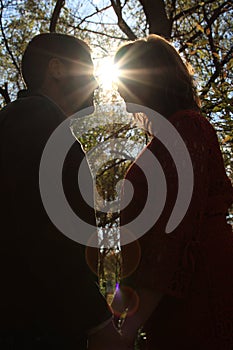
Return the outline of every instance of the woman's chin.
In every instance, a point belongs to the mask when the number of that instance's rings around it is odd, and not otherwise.
[[[132,101],[125,101],[126,107],[126,111],[129,113],[136,113],[143,112],[143,105],[141,101],[134,101],[130,100]]]
[[[130,102],[128,102],[130,103],[126,102],[126,111],[129,113],[135,113],[135,104]]]

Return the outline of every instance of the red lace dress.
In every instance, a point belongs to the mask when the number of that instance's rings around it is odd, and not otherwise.
[[[198,111],[179,111],[170,118],[170,122],[174,125],[186,144],[191,157],[194,174],[194,186],[192,199],[188,210],[183,220],[177,228],[170,234],[165,234],[165,227],[175,203],[178,189],[178,178],[176,168],[170,154],[158,139],[154,138],[147,147],[158,159],[165,173],[167,184],[167,196],[165,208],[155,225],[144,235],[138,241],[141,252],[141,258],[136,270],[132,273],[135,256],[134,252],[135,242],[124,246],[122,250],[123,264],[123,274],[128,277],[123,282],[134,288],[146,288],[162,292],[164,296],[158,306],[145,325],[148,341],[148,349],[159,350],[171,349],[200,350],[233,350],[233,236],[230,225],[226,224],[226,213],[233,200],[233,192],[231,184],[225,173],[223,161],[215,131],[208,121]],[[147,199],[147,182],[142,170],[137,165],[137,160],[129,170],[126,177],[134,185],[134,196],[132,202],[121,212],[121,225],[126,224],[139,215]],[[151,166],[144,161],[144,167]],[[144,157],[144,151],[139,157]]]

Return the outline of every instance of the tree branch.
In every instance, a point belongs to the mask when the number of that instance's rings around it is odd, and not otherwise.
[[[137,38],[137,37],[128,25],[123,18],[122,14],[122,10],[121,1],[119,0],[111,0],[112,7],[116,14],[118,19],[118,25],[119,27],[126,36],[131,40],[136,40]]]
[[[111,217],[108,217],[106,214],[103,221],[103,218],[101,218],[102,214],[101,216],[102,212],[97,210],[96,211],[96,216],[97,216],[102,219],[101,220],[97,225],[97,227],[106,227],[107,224],[111,224],[112,223],[119,218],[120,214],[119,212],[112,213]]]
[[[19,66],[9,46],[7,38],[5,34],[3,25],[2,21],[2,17],[4,6],[1,0],[0,2],[1,6],[0,19],[0,29],[2,34],[4,45],[5,43],[5,47],[8,53],[11,58],[12,62],[20,76],[21,76],[21,71]]]
[[[149,32],[152,33],[160,35],[168,39],[172,38],[171,37],[172,25],[172,20],[168,18],[165,7],[165,3],[164,0],[139,0],[143,8],[147,21],[149,25]]]
[[[121,40],[125,40],[124,41],[128,40],[127,38],[115,36],[110,34],[104,33],[106,32],[101,32],[86,28],[81,28],[79,25],[75,26],[70,25],[70,27],[74,29],[78,29],[82,31],[90,32],[91,33],[100,35],[105,36],[109,38]]]
[[[171,21],[175,21],[174,20],[175,15],[174,15],[176,12],[176,0],[172,0],[171,4],[172,6],[172,8],[170,12],[169,18]]]
[[[204,32],[207,33],[208,33],[208,29],[210,29],[210,27],[223,11],[224,10],[227,10],[227,8],[229,4],[230,3],[226,2],[222,4],[214,11],[214,12],[210,19],[208,21],[207,25],[204,29]],[[201,35],[203,34],[199,29],[193,36],[189,38],[188,43],[191,43],[197,38]],[[184,45],[183,44],[179,50],[180,53],[184,51],[188,46],[186,42]],[[225,9],[224,8],[225,6]]]
[[[65,0],[57,0],[53,13],[51,18],[49,30],[50,32],[54,32],[56,31],[56,27],[59,16],[62,8],[65,4]]]
[[[200,97],[203,97],[206,93],[211,85],[218,77],[221,72],[221,70],[224,66],[224,65],[228,63],[228,62],[231,58],[233,53],[233,45],[225,56],[222,61],[220,61],[213,74],[210,78],[206,85],[203,89],[202,93],[201,93]]]
[[[203,6],[205,6],[201,3],[198,4],[185,10],[181,10],[173,19],[173,21],[176,21],[183,17],[189,15],[194,13],[192,12],[196,12],[195,11]],[[209,4],[215,1],[216,0],[207,0],[209,1],[205,1],[205,5],[208,4]]]
[[[89,18],[90,18],[97,14],[101,13],[110,8],[111,8],[111,5],[109,5],[101,9],[98,9],[98,7],[96,7],[96,11],[88,15],[81,19],[80,23],[77,25],[79,26]]]
[[[4,84],[4,88],[2,87],[0,87],[0,93],[4,99],[5,103],[7,104],[11,102],[10,96],[8,90],[8,85],[6,81]]]
[[[217,49],[214,42],[212,32],[212,24],[209,19],[206,11],[204,7],[204,18],[207,24],[206,32],[208,39],[210,47],[213,60],[213,61],[216,71],[219,71],[220,69],[218,56],[217,51]]]
[[[96,175],[96,179],[100,178],[104,173],[110,170],[116,166],[120,165],[120,164],[128,161],[129,159],[128,157],[127,159],[127,154],[125,159],[120,159],[114,163],[110,164],[109,166],[104,169],[99,173]],[[133,158],[130,160],[132,161],[135,159]],[[119,153],[122,155],[123,155],[123,153]]]

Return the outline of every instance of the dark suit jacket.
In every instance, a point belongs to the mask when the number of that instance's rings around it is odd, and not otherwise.
[[[38,95],[21,98],[6,106],[0,113],[0,189],[1,193],[0,258],[1,291],[0,306],[0,322],[1,332],[16,332],[20,334],[27,331],[27,335],[61,335],[73,342],[75,349],[76,340],[84,334],[89,329],[111,317],[108,307],[97,286],[96,279],[87,266],[85,259],[85,247],[69,239],[54,226],[46,213],[41,200],[39,189],[39,164],[44,147],[50,135],[65,118],[60,109],[51,101],[43,96]],[[67,155],[63,170],[63,184],[66,196],[75,212],[84,220],[95,225],[94,210],[85,203],[77,187],[77,176],[78,166],[84,157],[80,144],[76,141]],[[66,340],[66,349],[69,349],[68,340]]]

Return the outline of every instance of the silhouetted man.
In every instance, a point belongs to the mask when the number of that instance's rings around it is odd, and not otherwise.
[[[66,237],[51,222],[42,204],[39,187],[39,167],[42,153],[49,138],[53,132],[68,116],[81,109],[93,105],[93,92],[96,87],[89,47],[82,41],[67,35],[47,33],[34,37],[27,47],[22,60],[22,72],[28,91],[19,94],[19,98],[5,107],[0,113],[0,168],[1,214],[0,259],[1,292],[0,305],[0,349],[83,349],[83,337],[92,329],[99,329],[99,325],[108,325],[111,319],[111,314],[105,300],[100,293],[94,277],[85,263],[85,247]],[[78,167],[84,157],[80,144],[76,141],[68,153],[63,168],[63,185],[65,194],[72,208],[80,218],[95,226],[95,217],[93,208],[84,201],[77,186]]]

